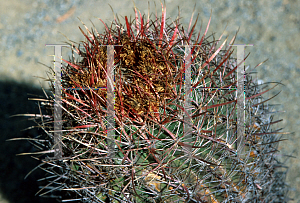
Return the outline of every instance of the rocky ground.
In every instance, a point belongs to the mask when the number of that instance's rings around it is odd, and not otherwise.
[[[66,40],[65,35],[71,40],[76,41],[85,40],[77,26],[83,27],[77,16],[91,28],[93,22],[99,32],[103,31],[103,24],[96,18],[100,18],[109,25],[114,16],[108,4],[108,1],[123,23],[125,15],[133,17],[133,3],[129,0],[114,0],[110,1],[100,0],[63,0],[59,1],[45,0],[16,0],[12,1],[1,1],[0,26],[0,113],[0,125],[1,129],[0,146],[0,198],[0,202],[53,202],[53,200],[42,200],[34,195],[38,188],[35,180],[44,176],[41,172],[35,172],[24,181],[23,177],[38,163],[27,157],[13,155],[31,150],[31,145],[20,141],[6,143],[5,139],[39,133],[34,130],[27,132],[19,131],[32,123],[20,118],[9,118],[11,114],[37,112],[34,102],[27,101],[28,94],[42,94],[39,81],[46,88],[48,84],[37,77],[46,77],[47,68],[38,63],[43,63],[49,66],[53,57],[53,48],[45,47],[45,44],[63,44]],[[196,2],[195,13],[200,13],[197,30],[199,29],[202,21],[202,30],[206,26],[212,10],[212,18],[209,33],[215,32],[217,39],[228,24],[225,33],[231,39],[240,27],[236,44],[254,44],[254,47],[246,47],[246,53],[251,52],[245,64],[254,66],[267,59],[269,60],[258,68],[258,78],[265,82],[280,81],[285,85],[275,89],[271,95],[281,90],[283,91],[269,103],[278,103],[285,112],[278,116],[284,119],[280,126],[284,127],[284,131],[294,132],[294,134],[286,136],[289,140],[280,144],[279,148],[282,153],[292,155],[297,158],[280,157],[290,167],[287,176],[287,183],[293,188],[289,194],[292,203],[300,202],[300,161],[299,157],[300,139],[299,98],[300,82],[299,78],[300,72],[300,34],[300,16],[299,12],[300,0],[255,0],[251,1],[227,0],[222,1],[212,0],[188,0],[184,1],[176,0],[166,0],[167,10],[167,15],[171,20],[175,20],[180,6],[181,22],[187,27]],[[148,10],[148,1],[137,1],[135,4],[140,11],[147,14]],[[161,12],[160,1],[155,1],[159,16]],[[154,2],[150,0],[150,11],[155,12]],[[64,48],[65,58],[69,52]]]

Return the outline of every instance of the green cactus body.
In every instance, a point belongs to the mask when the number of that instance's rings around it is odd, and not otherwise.
[[[266,202],[284,202],[285,192],[276,190],[279,179],[274,179],[276,160],[274,155],[279,133],[270,127],[273,123],[271,113],[272,109],[263,102],[260,86],[256,84],[249,72],[245,74],[245,131],[244,156],[237,153],[236,142],[237,138],[236,93],[237,78],[236,71],[237,63],[232,54],[233,48],[212,37],[206,37],[207,29],[203,35],[193,36],[197,21],[185,31],[177,19],[174,23],[167,24],[166,9],[162,4],[162,18],[153,21],[142,16],[136,9],[136,18],[131,23],[126,17],[124,26],[115,19],[112,28],[106,27],[105,34],[100,34],[96,30],[83,32],[87,40],[73,48],[82,59],[69,61],[62,69],[62,91],[63,111],[62,115],[63,125],[63,133],[61,142],[63,157],[59,159],[46,157],[40,167],[48,171],[50,183],[41,191],[63,191],[62,199],[86,202]],[[113,140],[108,145],[107,94],[107,45],[123,45],[114,47],[114,77],[115,97],[114,102],[115,122]],[[189,109],[185,105],[185,86],[188,82],[185,78],[186,45],[191,45],[191,97]],[[52,133],[53,117],[49,117],[43,124],[49,144],[44,146],[49,150],[55,145]],[[43,106],[53,113],[53,105]],[[111,145],[114,156],[108,156]],[[54,100],[49,96],[49,101],[53,104]],[[185,123],[188,117],[191,123]]]

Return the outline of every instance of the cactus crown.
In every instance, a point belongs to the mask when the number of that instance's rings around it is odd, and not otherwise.
[[[262,96],[265,92],[253,79],[250,72],[246,72],[244,82],[245,106],[243,110],[244,114],[243,155],[239,150],[237,134],[238,126],[237,103],[237,69],[239,65],[232,55],[233,49],[225,44],[226,40],[219,46],[220,39],[215,41],[214,36],[206,37],[209,22],[203,35],[193,36],[197,21],[192,25],[192,18],[187,32],[179,23],[179,19],[169,25],[166,16],[166,7],[162,6],[162,18],[153,20],[147,19],[135,8],[135,17],[132,22],[125,16],[125,27],[115,19],[110,29],[104,23],[106,30],[102,35],[94,28],[91,32],[84,24],[86,31],[81,30],[86,39],[77,46],[72,44],[72,48],[82,59],[67,61],[62,70],[62,132],[61,141],[57,143],[53,134],[54,110],[55,99],[49,95],[48,103],[43,106],[50,113],[41,120],[47,142],[36,142],[47,150],[51,150],[56,145],[61,145],[62,158],[43,157],[40,167],[49,173],[49,182],[39,193],[43,195],[51,191],[64,191],[62,198],[85,202],[245,202],[250,201],[270,202],[275,200],[284,202],[286,190],[277,191],[280,178],[275,178],[275,168],[280,166],[274,155],[279,139],[278,131],[270,127],[279,121],[272,121],[272,106],[266,104]],[[107,118],[110,111],[109,103],[113,103],[113,127],[111,120]],[[114,64],[113,78],[108,79],[110,72],[109,67],[110,61]],[[108,87],[113,87],[114,99],[109,94]],[[54,84],[52,79],[52,92],[54,92]],[[235,36],[230,43],[234,42]]]

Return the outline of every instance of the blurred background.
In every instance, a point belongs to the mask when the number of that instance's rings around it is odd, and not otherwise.
[[[15,154],[34,150],[31,144],[25,141],[4,141],[11,138],[32,136],[38,134],[37,130],[20,131],[35,124],[25,118],[9,117],[15,114],[38,113],[37,106],[34,101],[28,101],[27,97],[36,97],[34,95],[43,95],[41,86],[47,88],[48,84],[39,77],[47,77],[46,73],[48,69],[40,63],[52,66],[54,47],[45,47],[45,44],[64,44],[67,40],[66,35],[70,40],[78,42],[85,39],[77,26],[83,26],[78,17],[91,29],[93,21],[97,29],[101,33],[104,27],[99,18],[109,25],[114,18],[110,5],[123,24],[125,15],[134,17],[134,5],[131,0],[91,0],[87,1],[79,0],[12,0],[0,2],[0,131],[0,203],[27,202],[57,202],[52,199],[42,199],[34,195],[39,189],[36,180],[43,177],[43,172],[35,171],[24,180],[25,175],[39,163],[28,156],[15,156]],[[251,53],[245,64],[253,67],[267,59],[264,64],[257,68],[257,78],[265,82],[280,82],[285,85],[274,88],[269,97],[281,91],[279,95],[270,101],[271,104],[283,104],[279,109],[284,110],[278,117],[283,119],[280,125],[284,132],[294,132],[294,134],[282,136],[290,140],[280,143],[279,148],[281,153],[297,157],[278,156],[280,160],[285,161],[289,168],[287,175],[287,184],[292,187],[288,197],[294,198],[293,203],[300,202],[300,160],[298,156],[300,145],[299,95],[300,91],[300,65],[300,13],[300,0],[254,0],[250,1],[242,0],[226,0],[222,1],[212,0],[166,0],[167,11],[166,15],[170,22],[176,19],[179,5],[181,22],[187,29],[196,2],[194,20],[199,15],[196,31],[202,26],[201,36],[207,24],[212,10],[212,18],[208,34],[215,33],[216,39],[220,36],[228,23],[222,42],[228,35],[230,40],[240,27],[235,44],[253,44],[253,47],[246,47],[246,54]],[[140,0],[134,3],[142,14],[148,14],[148,1]],[[161,5],[159,0],[149,1],[150,12],[155,12],[155,2],[158,15],[161,16]],[[63,57],[67,58],[69,51],[63,47]]]

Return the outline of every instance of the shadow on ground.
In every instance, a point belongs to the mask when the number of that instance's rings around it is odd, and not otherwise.
[[[10,118],[10,116],[15,114],[38,113],[38,107],[35,101],[28,101],[28,97],[36,97],[27,94],[33,94],[43,96],[43,93],[41,89],[37,89],[27,85],[14,83],[15,82],[0,82],[0,99],[1,103],[0,108],[0,164],[0,191],[5,199],[10,203],[29,203],[27,202],[36,203],[48,203],[57,202],[55,199],[45,198],[34,195],[40,189],[37,180],[44,177],[44,172],[39,169],[35,171],[24,180],[24,176],[40,163],[29,156],[31,155],[21,156],[16,156],[16,154],[35,151],[35,150],[32,144],[25,140],[19,141],[5,141],[8,139],[20,137],[32,137],[38,135],[38,130],[34,129],[23,131],[20,130],[36,124],[32,121],[30,121],[25,117],[14,117]]]

